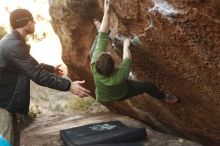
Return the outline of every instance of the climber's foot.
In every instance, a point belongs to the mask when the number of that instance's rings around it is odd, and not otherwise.
[[[122,53],[122,49],[123,50],[121,45],[116,42],[113,42],[112,45],[112,49],[116,50],[118,53]]]
[[[165,98],[163,100],[164,102],[169,103],[176,103],[178,100],[178,98],[174,96],[168,95],[169,94],[165,95]]]
[[[116,35],[115,39],[122,44],[124,43],[124,41],[128,38],[126,36],[119,34],[117,35]]]
[[[133,47],[134,45],[133,49],[134,47],[141,48],[142,48],[143,45],[139,37],[135,36],[134,37],[130,37],[130,41],[132,45]]]

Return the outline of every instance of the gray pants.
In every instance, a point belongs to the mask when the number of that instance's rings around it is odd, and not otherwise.
[[[5,109],[4,108],[0,108],[0,135],[2,135],[5,139],[9,141],[12,146],[20,146],[20,133],[21,129],[19,127],[20,123],[18,123],[19,120],[18,119],[16,115],[17,114],[13,114],[9,112]]]

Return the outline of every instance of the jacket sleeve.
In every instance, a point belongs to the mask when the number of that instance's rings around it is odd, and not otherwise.
[[[43,69],[51,73],[54,73],[55,71],[55,70],[54,66],[49,65],[42,63],[39,64],[39,65],[41,69]]]
[[[107,45],[108,41],[108,33],[100,32],[99,33],[97,41],[97,44],[95,49],[92,55],[91,63],[89,64],[94,64],[101,53],[105,52],[106,50]]]
[[[22,72],[28,75],[32,81],[33,80],[36,83],[42,86],[48,87],[54,89],[62,91],[68,91],[70,88],[71,82],[68,80],[64,78],[61,78],[57,76],[53,73],[51,73],[41,67],[37,61],[31,56],[25,47],[27,47],[18,41],[11,50],[9,56],[11,62]]]

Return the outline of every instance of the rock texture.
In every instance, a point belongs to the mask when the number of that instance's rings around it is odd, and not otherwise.
[[[148,134],[148,138],[145,140],[140,142],[145,146],[197,146],[201,146],[201,145],[191,141],[165,134],[152,130],[152,129],[141,122],[138,121],[128,117],[110,113],[94,114],[74,114],[74,115],[58,113],[50,113],[52,114],[42,115],[32,124],[26,129],[22,132],[21,143],[22,146],[62,146],[62,143],[60,139],[59,132],[61,130],[70,128],[84,125],[93,123],[97,123],[109,121],[118,120],[131,127],[145,127]]]
[[[114,34],[120,33],[129,36],[138,36],[144,46],[132,49],[133,63],[133,72],[138,80],[147,80],[153,82],[166,92],[176,95],[179,99],[179,103],[172,105],[168,105],[152,98],[147,95],[142,95],[128,100],[107,105],[112,111],[133,117],[143,121],[160,130],[165,132],[183,136],[190,139],[197,141],[205,145],[214,146],[220,145],[220,44],[220,0],[180,0],[176,1],[170,0],[112,0],[111,25],[111,29]],[[97,33],[93,24],[93,18],[97,17],[101,18],[103,9],[103,0],[69,0],[64,4],[54,1],[50,1],[50,13],[52,17],[54,29],[60,38],[62,44],[63,50],[62,58],[68,67],[69,75],[73,80],[78,79],[86,79],[86,87],[94,91],[94,85],[89,66],[89,55],[90,47]]]

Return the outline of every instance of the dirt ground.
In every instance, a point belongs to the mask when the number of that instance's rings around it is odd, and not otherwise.
[[[146,128],[148,136],[147,140],[143,141],[140,142],[144,144],[144,146],[202,146],[191,141],[176,137],[158,132],[150,128],[150,127],[143,123],[128,117],[115,114],[114,114],[107,112],[108,113],[88,114],[75,114],[55,113],[39,115],[41,116],[32,124],[22,132],[21,141],[21,146],[62,146],[62,141],[60,140],[59,133],[60,130],[84,125],[94,123],[105,122],[107,121],[118,120],[129,126],[134,127],[142,127]]]

